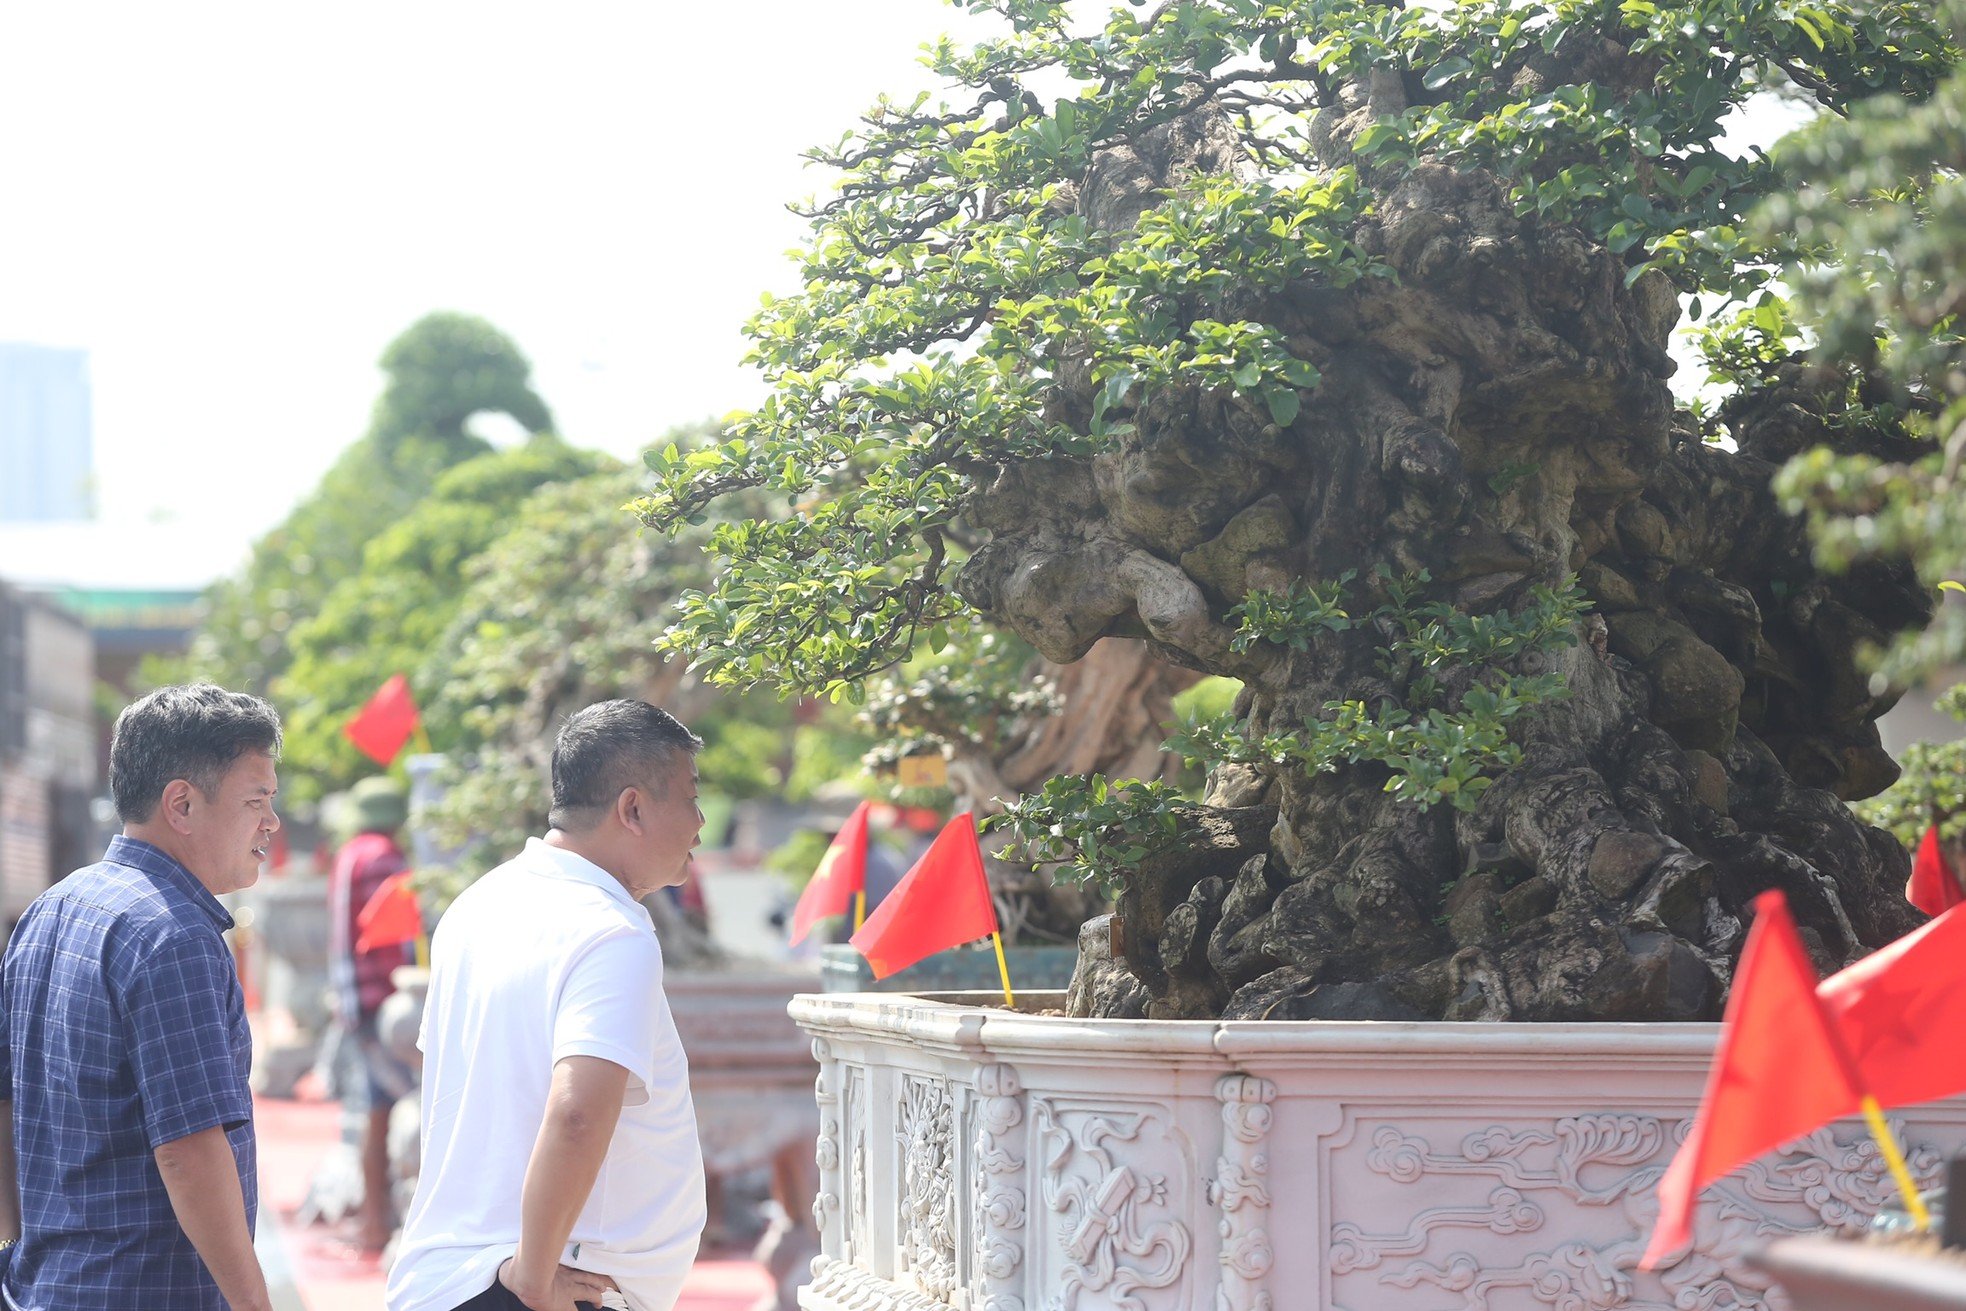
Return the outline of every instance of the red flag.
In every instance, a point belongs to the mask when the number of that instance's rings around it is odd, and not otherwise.
[[[1915,857],[1911,876],[1906,889],[1906,898],[1918,909],[1931,916],[1940,916],[1952,907],[1966,902],[1966,892],[1951,869],[1942,848],[1936,825],[1926,831]]]
[[[1824,981],[1817,990],[1861,1076],[1865,1089],[1886,1109],[1966,1093],[1966,907],[1957,907]]]
[[[889,893],[850,941],[868,961],[876,979],[887,977],[938,951],[996,933],[999,927],[985,872],[973,814],[966,811],[952,818],[918,862]]]
[[[419,716],[405,676],[399,673],[392,676],[344,726],[344,733],[358,749],[382,766],[388,766],[416,730]]]
[[[1859,1108],[1861,1093],[1850,1060],[1816,994],[1816,976],[1779,890],[1755,898],[1755,917],[1738,966],[1703,1099],[1690,1132],[1659,1183],[1660,1216],[1639,1268],[1648,1270],[1690,1242],[1692,1211],[1699,1191],[1746,1162]]]
[[[862,800],[831,842],[802,893],[794,910],[790,940],[795,946],[804,939],[818,920],[844,912],[851,904],[854,894],[864,889],[870,803]]]
[[[379,885],[357,916],[358,936],[355,945],[356,953],[363,953],[413,940],[422,934],[422,922],[420,909],[409,870],[388,877]]]

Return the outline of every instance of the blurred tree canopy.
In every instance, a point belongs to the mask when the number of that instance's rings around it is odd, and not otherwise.
[[[741,697],[707,687],[688,676],[685,664],[655,647],[676,595],[707,583],[713,562],[703,552],[704,530],[671,537],[635,533],[624,507],[645,489],[646,474],[615,470],[542,488],[508,517],[504,534],[464,565],[464,588],[416,674],[417,685],[433,689],[428,715],[448,755],[445,799],[424,818],[442,843],[459,851],[459,865],[444,879],[456,887],[508,855],[544,824],[551,748],[561,719],[586,704],[614,697],[639,697],[669,709],[706,740],[698,764],[703,789],[738,798],[779,793],[792,766],[796,706],[768,695]],[[685,445],[706,439],[705,425],[673,434]]]
[[[1826,117],[1782,143],[1775,156],[1796,186],[1770,199],[1756,218],[1763,232],[1793,232],[1794,252],[1784,271],[1796,290],[1794,326],[1782,344],[1795,346],[1800,368],[1815,353],[1848,356],[1864,363],[1860,380],[1844,383],[1850,412],[1902,415],[1908,444],[1889,454],[1842,452],[1827,444],[1797,455],[1780,482],[1788,509],[1808,515],[1820,560],[1836,569],[1895,555],[1910,557],[1925,585],[1952,595],[1928,630],[1897,635],[1881,652],[1874,685],[1908,684],[1966,658],[1966,324],[1966,72],[1955,68],[1922,103],[1883,98],[1855,105],[1845,116]],[[1966,854],[1966,740],[1914,745],[1903,755],[1901,781],[1859,810],[1911,848],[1935,825],[1956,859]],[[1966,43],[1966,2],[1949,0],[1937,8],[1954,46]],[[1966,684],[1941,696],[1940,707],[1966,722]],[[1799,350],[1808,335],[1818,340],[1817,352]]]
[[[345,739],[342,726],[392,673],[406,673],[419,700],[432,746],[442,751],[463,738],[450,716],[433,713],[432,700],[447,683],[447,673],[429,659],[465,600],[466,569],[479,554],[510,532],[525,530],[520,509],[538,488],[618,468],[618,462],[597,453],[577,450],[552,435],[539,435],[520,446],[475,456],[439,474],[430,492],[364,545],[359,569],[333,586],[316,611],[291,629],[288,668],[275,679],[274,694],[287,719],[285,762],[299,794],[337,791],[377,768]]]
[[[1885,95],[1850,106],[1846,114],[1827,116],[1780,144],[1775,159],[1793,185],[1769,198],[1756,217],[1763,236],[1787,235],[1785,273],[1796,289],[1794,326],[1818,343],[1795,359],[1846,358],[1860,362],[1862,371],[1844,379],[1818,373],[1821,383],[1845,388],[1845,424],[1876,415],[1902,420],[1909,444],[1891,455],[1841,451],[1827,444],[1800,454],[1784,473],[1781,485],[1789,510],[1808,513],[1821,560],[1835,568],[1892,555],[1911,558],[1926,586],[1960,592],[1929,629],[1900,636],[1881,665],[1880,681],[1907,682],[1966,654],[1966,568],[1966,296],[1966,70],[1954,67],[1921,102]],[[1966,2],[1947,0],[1936,8],[1954,47],[1966,42]]]
[[[214,584],[204,599],[205,615],[181,668],[154,670],[160,682],[188,675],[206,677],[240,690],[269,693],[293,657],[292,632],[319,609],[336,584],[361,569],[365,545],[402,519],[446,470],[491,448],[465,426],[474,413],[506,413],[530,434],[546,433],[552,426],[551,414],[530,384],[530,364],[510,340],[485,320],[456,312],[427,314],[390,343],[379,360],[386,379],[367,432],[340,456],[313,492],[256,544],[240,574]]]

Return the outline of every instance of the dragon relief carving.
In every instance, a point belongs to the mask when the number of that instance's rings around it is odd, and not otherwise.
[[[1872,1140],[1823,1128],[1790,1144],[1780,1156],[1754,1162],[1705,1192],[1696,1216],[1695,1242],[1670,1264],[1647,1276],[1635,1272],[1656,1215],[1655,1184],[1689,1128],[1634,1113],[1561,1118],[1547,1129],[1492,1127],[1464,1136],[1458,1152],[1437,1149],[1424,1138],[1389,1124],[1375,1130],[1365,1160],[1370,1171],[1405,1186],[1448,1177],[1484,1177],[1495,1181],[1484,1206],[1439,1206],[1420,1211],[1398,1233],[1369,1233],[1353,1222],[1334,1223],[1328,1265],[1334,1277],[1371,1275],[1380,1288],[1370,1306],[1389,1309],[1385,1289],[1434,1289],[1459,1295],[1461,1311],[1494,1311],[1531,1304],[1561,1311],[1778,1311],[1785,1305],[1766,1277],[1746,1268],[1740,1257],[1772,1236],[1859,1226],[1895,1195],[1887,1169]],[[1462,1228],[1509,1236],[1537,1234],[1550,1214],[1576,1207],[1621,1207],[1623,1238],[1612,1242],[1571,1241],[1524,1253],[1511,1264],[1493,1252],[1452,1251],[1433,1259],[1401,1260],[1424,1255],[1435,1236]],[[1926,1144],[1907,1153],[1921,1184],[1936,1180],[1944,1157]],[[1497,1300],[1504,1290],[1517,1290],[1518,1299]]]
[[[909,1075],[903,1077],[901,1113],[898,1131],[902,1171],[900,1255],[902,1265],[925,1295],[947,1302],[956,1285],[955,1238],[955,1197],[952,1173],[953,1109],[949,1086],[939,1080]]]
[[[1128,1311],[1148,1311],[1142,1291],[1168,1289],[1185,1274],[1193,1243],[1188,1229],[1179,1220],[1153,1218],[1167,1209],[1169,1177],[1147,1169],[1139,1151],[1130,1164],[1114,1160],[1114,1145],[1138,1142],[1154,1117],[1148,1114],[1058,1107],[1040,1098],[1031,1107],[1043,1154],[1042,1193],[1064,1256],[1060,1286],[1046,1302],[1047,1311],[1077,1311],[1082,1293],[1100,1294],[1099,1307]]]

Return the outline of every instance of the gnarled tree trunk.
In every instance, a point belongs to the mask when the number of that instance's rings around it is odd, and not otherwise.
[[[1768,486],[1781,458],[1828,435],[1804,373],[1732,415],[1739,451],[1706,447],[1669,395],[1667,338],[1679,315],[1673,289],[1654,274],[1626,286],[1624,263],[1571,230],[1518,216],[1489,176],[1424,164],[1390,178],[1354,239],[1396,272],[1339,290],[1308,284],[1234,308],[1278,327],[1324,379],[1289,425],[1236,397],[1167,387],[1140,403],[1118,448],[1084,459],[1005,466],[968,509],[992,537],[963,570],[963,595],[1058,663],[1078,660],[1107,636],[1138,637],[1178,664],[1241,678],[1252,731],[1295,728],[1329,701],[1398,699],[1376,661],[1384,637],[1359,628],[1294,652],[1265,644],[1237,653],[1223,615],[1249,591],[1388,566],[1432,575],[1431,593],[1473,613],[1521,607],[1531,587],[1579,576],[1594,608],[1578,646],[1525,660],[1562,673],[1571,691],[1520,731],[1526,757],[1467,813],[1396,802],[1372,765],[1323,774],[1242,766],[1218,771],[1208,800],[1229,812],[1185,849],[1145,864],[1127,897],[1123,953],[1162,1016],[1699,1019],[1717,1016],[1749,898],[1782,887],[1821,966],[1835,966],[1911,927],[1902,850],[1845,808],[1896,776],[1873,725],[1889,701],[1871,690],[1855,662],[1860,644],[1927,617],[1929,605],[1908,571],[1875,567],[1832,578],[1813,568],[1801,526],[1779,512]],[[1095,225],[1120,228],[1181,177],[1230,168],[1238,150],[1218,120],[1197,114],[1163,126],[1094,164],[1075,202]],[[1321,125],[1336,163],[1356,128],[1401,105],[1360,102]]]

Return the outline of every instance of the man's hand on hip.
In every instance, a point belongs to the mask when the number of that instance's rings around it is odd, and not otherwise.
[[[513,1281],[510,1275],[514,1266],[514,1259],[508,1258],[500,1267],[497,1276],[499,1282],[532,1311],[576,1311],[576,1303],[599,1304],[606,1293],[616,1287],[613,1280],[605,1276],[563,1265],[556,1266],[550,1284],[543,1288],[523,1287]]]

